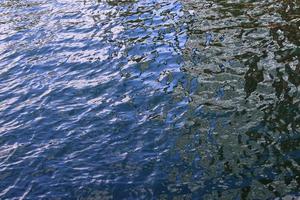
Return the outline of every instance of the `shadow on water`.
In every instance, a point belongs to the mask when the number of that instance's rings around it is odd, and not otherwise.
[[[0,198],[7,199],[208,199],[273,199],[277,197],[299,197],[300,167],[300,100],[299,96],[300,70],[300,15],[299,1],[269,1],[265,2],[245,1],[237,3],[230,1],[198,1],[194,0],[168,1],[161,0],[129,1],[71,1],[67,0],[49,1],[37,0],[13,1],[3,0],[0,5]]]
[[[181,135],[177,138],[177,142],[171,153],[169,184],[174,196],[185,198],[222,199],[273,199],[277,197],[299,197],[300,173],[300,100],[299,96],[300,66],[300,53],[299,48],[300,34],[300,6],[299,1],[276,1],[262,2],[248,1],[237,3],[229,1],[182,1],[187,17],[189,39],[184,50],[185,64],[182,68],[186,78],[187,83],[178,86],[174,92],[183,98],[190,98],[189,108],[186,114],[187,121]]]

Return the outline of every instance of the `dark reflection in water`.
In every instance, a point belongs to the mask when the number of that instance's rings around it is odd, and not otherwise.
[[[299,96],[300,70],[300,9],[298,1],[275,1],[234,3],[230,1],[162,0],[126,1],[81,1],[5,0],[0,3],[0,199],[273,199],[279,197],[299,197],[300,167],[300,100]]]
[[[241,3],[236,3],[229,1],[190,1],[186,0],[183,4],[187,15],[189,36],[184,55],[186,63],[182,69],[185,74],[185,82],[175,88],[175,93],[182,98],[188,97],[190,101],[184,117],[185,122],[185,128],[177,139],[176,146],[172,148],[171,155],[174,160],[170,161],[169,187],[173,190],[173,194],[188,198],[219,199],[273,199],[279,197],[299,197],[300,177],[300,109],[299,87],[300,75],[300,53],[299,49],[300,35],[300,6],[299,1],[275,1],[261,2],[245,1]]]

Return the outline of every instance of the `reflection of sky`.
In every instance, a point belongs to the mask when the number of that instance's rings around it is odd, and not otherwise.
[[[23,190],[16,194],[15,188],[25,184],[30,188],[34,181],[38,183],[43,182],[40,187],[57,191],[68,185],[80,186],[90,182],[90,176],[97,183],[105,182],[114,184],[122,179],[126,183],[136,182],[141,176],[145,178],[143,168],[163,154],[167,153],[168,142],[165,138],[172,122],[183,116],[185,103],[179,106],[181,111],[177,112],[177,106],[170,106],[172,99],[171,93],[178,83],[181,76],[180,68],[183,62],[182,51],[187,38],[185,25],[180,21],[183,14],[181,6],[177,1],[150,1],[129,2],[114,6],[103,2],[97,3],[90,1],[18,1],[11,3],[4,1],[0,3],[1,15],[0,38],[0,116],[0,124],[1,130],[0,143],[6,140],[17,144],[21,143],[26,145],[16,147],[20,161],[11,171],[16,173],[23,166],[27,166],[25,178],[21,180],[18,173],[5,183],[0,182],[0,189],[9,188],[0,195],[9,197],[19,195]],[[52,166],[56,168],[52,177],[44,173],[43,169]],[[42,162],[43,166],[32,167],[31,163]],[[55,161],[45,159],[41,161],[37,159],[49,158],[49,153]],[[35,194],[25,192],[28,198]],[[69,176],[74,176],[73,180],[65,178]],[[57,188],[58,183],[66,184]],[[32,175],[40,169],[40,174]],[[65,152],[56,155],[56,151]],[[10,138],[11,134],[18,137]],[[87,173],[89,177],[81,176]],[[154,171],[151,178],[156,176]],[[168,114],[170,109],[173,114]],[[38,191],[43,193],[44,189]]]
[[[31,8],[27,8],[21,3],[14,7],[9,7],[5,8],[7,22],[2,27],[2,32],[8,32],[2,36],[4,40],[10,40],[5,43],[0,43],[3,54],[1,54],[3,65],[6,60],[12,61],[11,56],[15,57],[16,61],[11,63],[13,68],[14,63],[33,66],[40,65],[48,65],[68,63],[95,63],[99,67],[103,67],[109,63],[109,67],[120,67],[125,70],[121,73],[126,73],[134,68],[140,66],[144,72],[149,68],[159,66],[161,71],[171,69],[172,71],[179,70],[180,59],[175,60],[171,58],[179,53],[185,42],[185,33],[178,21],[178,17],[183,15],[180,6],[177,2],[168,2],[158,3],[150,1],[145,1],[134,3],[129,3],[122,6],[117,6],[113,7],[105,3],[93,4],[86,2],[82,5],[79,11],[77,5],[81,2],[65,1],[58,1],[54,2],[31,2]],[[20,25],[19,21],[35,22],[24,28],[16,27]],[[159,75],[155,68],[156,79]],[[157,84],[152,81],[147,80],[148,83]],[[173,12],[165,12],[171,8]],[[18,15],[17,9],[22,15]]]

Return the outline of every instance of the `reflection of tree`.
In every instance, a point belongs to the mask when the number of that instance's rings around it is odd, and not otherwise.
[[[23,31],[29,29],[33,28],[39,24],[41,19],[41,14],[43,14],[43,11],[38,10],[40,11],[33,10],[36,8],[43,5],[43,3],[38,1],[28,1],[12,0],[10,1],[4,1],[0,2],[0,19],[1,19],[0,23],[2,24],[1,31],[2,32],[7,34],[11,34],[11,32]]]
[[[134,3],[137,1],[135,0],[98,0],[98,2],[105,2],[112,6],[125,5],[125,4]]]
[[[196,11],[190,26],[190,36],[185,53],[186,65],[183,69],[190,84],[192,80],[197,79],[197,88],[190,92],[190,88],[180,83],[175,92],[183,97],[187,95],[191,98],[189,105],[190,109],[186,114],[187,119],[186,128],[177,140],[177,144],[170,155],[175,163],[169,172],[170,190],[177,194],[187,197],[192,193],[205,199],[265,199],[279,197],[289,194],[297,194],[300,183],[300,161],[299,157],[300,141],[300,101],[298,88],[300,81],[299,19],[299,5],[293,1],[278,2],[274,8],[274,2],[268,3],[260,3],[260,7],[253,3],[232,3],[208,1],[200,3],[196,1],[187,1],[185,9]],[[209,47],[205,47],[205,32],[210,32],[214,37],[213,41]],[[225,36],[225,41],[220,40],[221,36]]]

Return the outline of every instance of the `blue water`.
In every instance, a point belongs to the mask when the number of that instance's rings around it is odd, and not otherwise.
[[[297,3],[235,3],[212,1],[141,0],[121,1],[17,0],[0,0],[0,199],[251,199],[274,199],[278,197],[298,197],[300,181],[300,100],[299,95],[300,73],[299,35],[297,29],[300,24]]]

